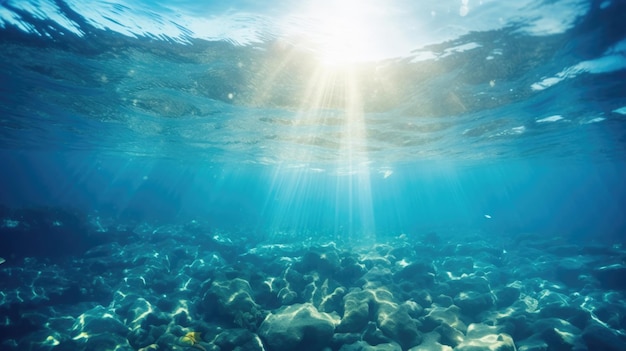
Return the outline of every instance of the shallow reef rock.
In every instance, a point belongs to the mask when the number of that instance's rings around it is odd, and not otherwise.
[[[405,348],[419,344],[421,341],[421,337],[416,320],[412,319],[409,313],[414,309],[419,308],[414,304],[399,304],[394,301],[393,294],[388,290],[381,288],[364,290],[356,289],[347,294],[344,298],[344,315],[337,329],[340,332],[362,332],[368,325],[368,323],[375,322],[375,327],[379,329],[385,337],[397,342]]]
[[[407,307],[404,305],[384,305],[379,309],[378,318],[378,325],[385,335],[399,343],[404,349],[419,344],[422,339],[421,333],[419,332],[417,323],[409,315]]]
[[[468,326],[467,333],[463,341],[453,349],[456,351],[477,351],[481,350],[498,351],[515,351],[516,349],[513,339],[510,335],[501,332],[502,327],[483,325],[485,324],[472,324]]]
[[[75,344],[76,348],[96,351],[112,349],[127,350],[132,350],[126,336],[130,330],[115,314],[114,311],[108,309],[101,306],[97,306],[87,311],[78,317],[71,329],[71,339]]]
[[[257,351],[263,351],[264,347],[263,344],[258,335],[246,329],[228,329],[217,335],[213,341],[214,344],[218,346],[220,350]]]
[[[626,350],[626,339],[623,335],[619,336],[614,332],[602,326],[596,324],[592,324],[585,329],[582,334],[582,338],[586,344],[589,350],[618,351],[622,351]]]
[[[490,293],[480,293],[473,291],[466,291],[458,294],[454,299],[454,303],[461,308],[462,312],[468,315],[477,315],[482,312],[489,310],[495,303],[494,296]]]
[[[330,345],[331,343],[335,327],[338,323],[338,317],[323,312],[319,312],[312,304],[296,304],[282,308],[268,315],[259,328],[258,332],[262,339],[272,351],[303,350],[320,350]]]
[[[238,278],[230,280],[216,280],[211,286],[203,301],[205,307],[209,310],[206,312],[216,312],[221,315],[229,317],[234,324],[240,327],[247,328],[251,330],[255,330],[264,317],[263,312],[260,307],[255,301],[253,292],[249,283],[245,280]]]
[[[436,241],[416,242],[412,236],[391,237],[387,242],[355,247],[326,242],[303,242],[244,246],[236,234],[204,232],[199,224],[189,230],[183,225],[153,227],[144,223],[124,231],[134,233],[135,240],[106,243],[91,248],[83,255],[58,260],[47,257],[7,257],[0,270],[0,351],[68,351],[168,351],[285,351],[289,350],[322,351],[626,351],[626,297],[624,287],[624,261],[626,250],[619,245],[587,248],[557,240],[494,238],[489,243],[480,238],[438,236]],[[98,230],[108,230],[101,222]]]
[[[612,289],[626,291],[626,265],[622,264],[612,264],[595,269],[592,273],[602,286],[608,289]]]

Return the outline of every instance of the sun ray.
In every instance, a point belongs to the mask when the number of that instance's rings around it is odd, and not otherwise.
[[[383,28],[386,10],[378,2],[346,0],[348,1],[309,4],[300,9],[308,19],[301,32],[286,33],[281,41],[273,46],[268,54],[270,62],[265,73],[259,77],[259,101],[282,98],[275,92],[287,92],[292,98],[293,115],[280,126],[291,129],[276,141],[280,148],[268,150],[277,154],[267,155],[278,163],[272,177],[272,198],[266,201],[266,213],[274,215],[272,227],[277,231],[304,229],[309,221],[325,221],[327,227],[345,237],[354,237],[358,235],[359,239],[375,239],[373,205],[364,100],[365,91],[371,84],[366,69],[369,61],[376,60],[383,50],[381,37],[389,33],[375,33],[373,28]],[[320,206],[335,207],[335,211],[324,209],[306,212],[297,209],[311,208],[306,199],[319,202]],[[297,79],[299,90],[291,91],[282,85]],[[320,159],[320,150],[326,150],[326,160]],[[295,214],[285,219],[284,213]],[[286,74],[296,72],[297,76]]]

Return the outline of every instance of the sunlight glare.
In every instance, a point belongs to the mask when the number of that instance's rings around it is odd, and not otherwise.
[[[281,148],[277,158],[282,161],[271,176],[272,198],[268,197],[263,211],[273,216],[270,231],[276,236],[290,236],[294,233],[305,233],[311,222],[335,236],[374,242],[376,237],[371,174],[364,94],[372,70],[369,64],[374,61],[390,58],[397,49],[393,47],[400,42],[397,34],[398,24],[390,20],[399,13],[390,8],[390,4],[369,0],[358,1],[354,0],[337,1],[323,0],[299,8],[297,14],[290,17],[295,24],[285,36],[291,45],[281,45],[276,67],[262,83],[265,88],[260,90],[265,93],[274,89],[285,67],[296,66],[302,69],[304,79],[294,115],[288,126],[293,130],[285,140],[294,146]],[[311,169],[324,169],[320,173]],[[392,175],[390,170],[384,177]]]
[[[315,51],[319,54],[322,63],[333,65],[341,65],[358,62],[370,61],[380,59],[384,54],[385,49],[381,44],[385,42],[384,33],[392,25],[383,19],[387,9],[381,7],[381,2],[368,1],[344,0],[346,1],[336,1],[316,2],[304,12],[312,19],[314,27],[312,31]]]

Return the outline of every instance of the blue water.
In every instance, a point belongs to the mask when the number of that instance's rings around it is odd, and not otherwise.
[[[162,223],[179,223],[194,220],[208,221],[212,227],[256,233],[263,237],[323,236],[328,238],[348,240],[373,240],[406,233],[434,232],[461,235],[470,233],[488,236],[511,236],[530,233],[567,236],[579,240],[621,242],[626,225],[623,209],[626,187],[623,181],[624,165],[608,162],[572,160],[509,160],[476,165],[465,165],[454,162],[417,162],[394,167],[393,173],[386,178],[380,173],[338,175],[294,169],[282,170],[260,165],[216,165],[202,162],[138,158],[124,159],[117,155],[105,156],[90,152],[33,152],[3,152],[6,165],[10,165],[10,174],[5,174],[3,197],[5,203],[16,207],[47,206],[77,209],[109,218]]]
[[[2,204],[11,207],[48,206],[75,207],[107,216],[151,220],[207,220],[220,227],[241,226],[268,236],[319,232],[349,240],[417,231],[460,232],[471,230],[490,235],[514,235],[520,232],[558,233],[592,240],[602,238],[622,239],[626,221],[622,210],[626,196],[624,175],[626,95],[626,28],[621,22],[625,4],[619,1],[572,1],[524,1],[506,5],[496,1],[468,2],[393,2],[378,10],[379,4],[343,5],[278,2],[270,8],[249,2],[197,6],[194,2],[141,2],[97,3],[4,1],[1,14],[1,88]]]
[[[0,350],[255,350],[259,351],[316,350],[623,350],[626,343],[626,214],[626,2],[622,0],[482,0],[296,1],[88,0],[0,0]]]

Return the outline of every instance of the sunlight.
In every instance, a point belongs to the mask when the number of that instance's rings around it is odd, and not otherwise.
[[[266,205],[267,212],[281,214],[274,217],[271,231],[276,235],[287,235],[291,232],[303,233],[313,222],[317,228],[324,227],[328,234],[345,238],[352,237],[359,240],[373,241],[375,236],[373,206],[366,132],[364,117],[362,90],[358,69],[351,65],[342,66],[319,62],[308,67],[306,85],[291,124],[290,145],[283,147],[278,158],[281,165],[276,167],[272,180],[273,196]],[[322,161],[319,156],[320,149],[326,150],[329,157]],[[267,84],[267,90],[272,89],[275,82]],[[293,213],[289,217],[284,213]],[[273,72],[272,77],[279,76]]]
[[[323,40],[318,44],[322,62],[332,64],[343,64],[361,60],[367,58],[370,49],[367,40],[369,32],[365,17],[367,14],[364,7],[358,6],[355,1],[338,1],[331,4],[326,8],[323,6],[316,6],[316,9],[321,9],[322,13],[318,14],[314,18],[319,21],[319,27]]]
[[[392,34],[396,27],[390,19],[397,15],[385,2],[347,0],[316,2],[300,8],[295,18],[302,21],[295,31],[285,35],[289,40],[279,40],[270,50],[268,70],[260,77],[257,101],[275,101],[285,84],[295,78],[285,74],[295,69],[300,75],[301,89],[289,91],[290,105],[294,107],[292,118],[283,120],[282,126],[289,129],[276,143],[281,147],[269,149],[268,157],[276,159],[278,163],[271,180],[273,197],[265,204],[266,213],[281,213],[273,218],[273,232],[280,235],[293,231],[301,232],[314,223],[343,238],[351,237],[366,241],[376,240],[369,150],[364,95],[371,80],[372,69],[371,62],[389,57],[399,36]]]
[[[369,241],[375,241],[373,205],[366,130],[358,70],[351,66],[339,66],[320,63],[310,69],[305,91],[292,123],[293,137],[291,141],[297,144],[283,149],[279,158],[283,163],[274,172],[272,182],[275,197],[272,205],[266,203],[266,208],[273,207],[272,213],[281,213],[273,221],[273,232],[277,235],[287,234],[285,230],[303,233],[313,223],[340,237]],[[332,158],[322,161],[318,156],[320,147],[329,149]],[[295,215],[283,216],[292,211]]]
[[[388,9],[384,7],[384,3],[369,1],[344,0],[346,1],[331,1],[315,2],[303,11],[313,23],[307,34],[313,42],[311,46],[319,56],[320,61],[325,64],[334,65],[344,65],[357,62],[372,61],[383,58],[386,53],[385,43],[390,39],[388,31],[393,27],[386,15],[388,15]]]

